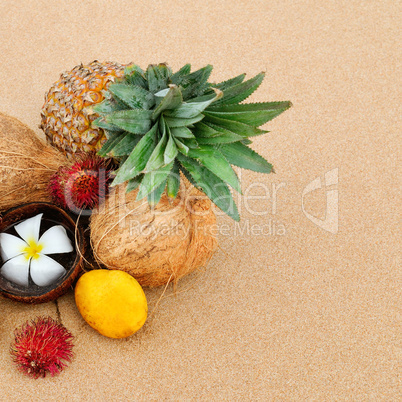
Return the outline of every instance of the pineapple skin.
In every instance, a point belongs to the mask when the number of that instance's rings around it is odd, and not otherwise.
[[[125,66],[114,62],[100,62],[96,60],[89,64],[77,66],[70,71],[62,73],[59,80],[55,83],[45,95],[45,101],[41,113],[41,123],[39,127],[43,130],[49,143],[57,148],[69,158],[76,152],[95,152],[99,150],[106,140],[103,129],[92,127],[92,122],[99,117],[96,113],[89,114],[85,107],[97,104],[104,100],[103,91],[107,90],[110,83],[123,76]]]

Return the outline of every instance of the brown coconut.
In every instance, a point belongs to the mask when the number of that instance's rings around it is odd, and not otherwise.
[[[212,209],[210,200],[202,193],[188,183],[183,182],[176,200],[171,200],[165,193],[155,208],[150,208],[146,199],[141,201],[136,201],[137,190],[125,194],[126,185],[116,186],[109,195],[105,203],[92,215],[90,224],[91,234],[91,243],[95,257],[98,262],[110,269],[120,269],[134,276],[142,286],[153,287],[164,285],[171,282],[175,283],[183,276],[205,265],[210,259],[217,247],[216,228],[216,217]]]
[[[60,166],[67,163],[66,157],[43,141],[28,127],[16,119],[7,115],[0,113],[0,211],[4,211],[10,208],[20,204],[37,201],[47,202],[51,201],[48,190],[48,184],[50,178]]]

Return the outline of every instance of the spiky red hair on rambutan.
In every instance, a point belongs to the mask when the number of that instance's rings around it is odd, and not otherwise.
[[[10,351],[14,361],[17,365],[20,371],[29,376],[34,378],[45,377],[47,373],[53,376],[59,374],[68,364],[71,360],[73,355],[72,351],[73,345],[73,335],[61,324],[50,317],[38,317],[30,322],[28,321],[19,328],[15,330],[15,339]]]
[[[77,154],[73,163],[70,167],[63,166],[53,175],[50,181],[49,188],[54,203],[67,210],[67,208],[76,212],[83,210],[92,210],[98,206],[100,199],[105,197],[112,179],[111,174],[113,168],[113,164],[111,160],[102,158],[93,153],[87,154]]]

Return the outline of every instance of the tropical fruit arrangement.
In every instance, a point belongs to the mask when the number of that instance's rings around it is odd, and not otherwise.
[[[48,301],[58,297],[65,279],[76,280],[75,293],[77,308],[86,322],[101,334],[113,338],[128,337],[143,327],[147,316],[147,303],[143,287],[167,286],[189,273],[206,265],[217,248],[215,206],[238,222],[240,218],[231,190],[241,193],[241,185],[233,166],[264,173],[273,173],[273,166],[250,147],[253,137],[267,133],[261,126],[292,106],[289,101],[253,103],[244,102],[260,85],[264,77],[263,72],[247,80],[243,74],[219,83],[209,82],[212,69],[210,65],[192,72],[189,64],[174,72],[167,64],[150,65],[144,70],[137,65],[94,61],[65,72],[46,94],[41,113],[41,127],[47,139],[47,145],[31,130],[13,118],[0,113],[0,212],[4,213],[0,233],[1,264],[0,271],[0,290],[4,296],[20,301],[31,303]],[[19,338],[33,325],[54,327],[57,323],[42,319],[26,325],[18,333]],[[40,363],[37,357],[28,374],[35,377],[59,371],[44,368],[31,370]],[[46,354],[42,347],[38,355]]]

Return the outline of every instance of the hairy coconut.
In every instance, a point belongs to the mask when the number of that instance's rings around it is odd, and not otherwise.
[[[191,185],[182,183],[178,196],[173,201],[164,193],[159,203],[152,209],[146,200],[136,201],[137,190],[126,193],[126,185],[121,185],[114,187],[106,201],[92,216],[90,224],[91,234],[91,242],[95,257],[98,262],[110,269],[120,269],[132,275],[142,286],[155,287],[172,282],[176,283],[178,279],[200,267],[204,266],[210,259],[217,247],[217,240],[214,231],[216,223],[216,217],[212,209],[210,200],[202,193]]]
[[[49,181],[51,176],[55,173],[60,166],[67,163],[66,157],[37,137],[33,130],[32,130],[16,119],[7,115],[0,113],[0,212],[20,204],[36,201],[50,202],[51,200],[48,190]]]

